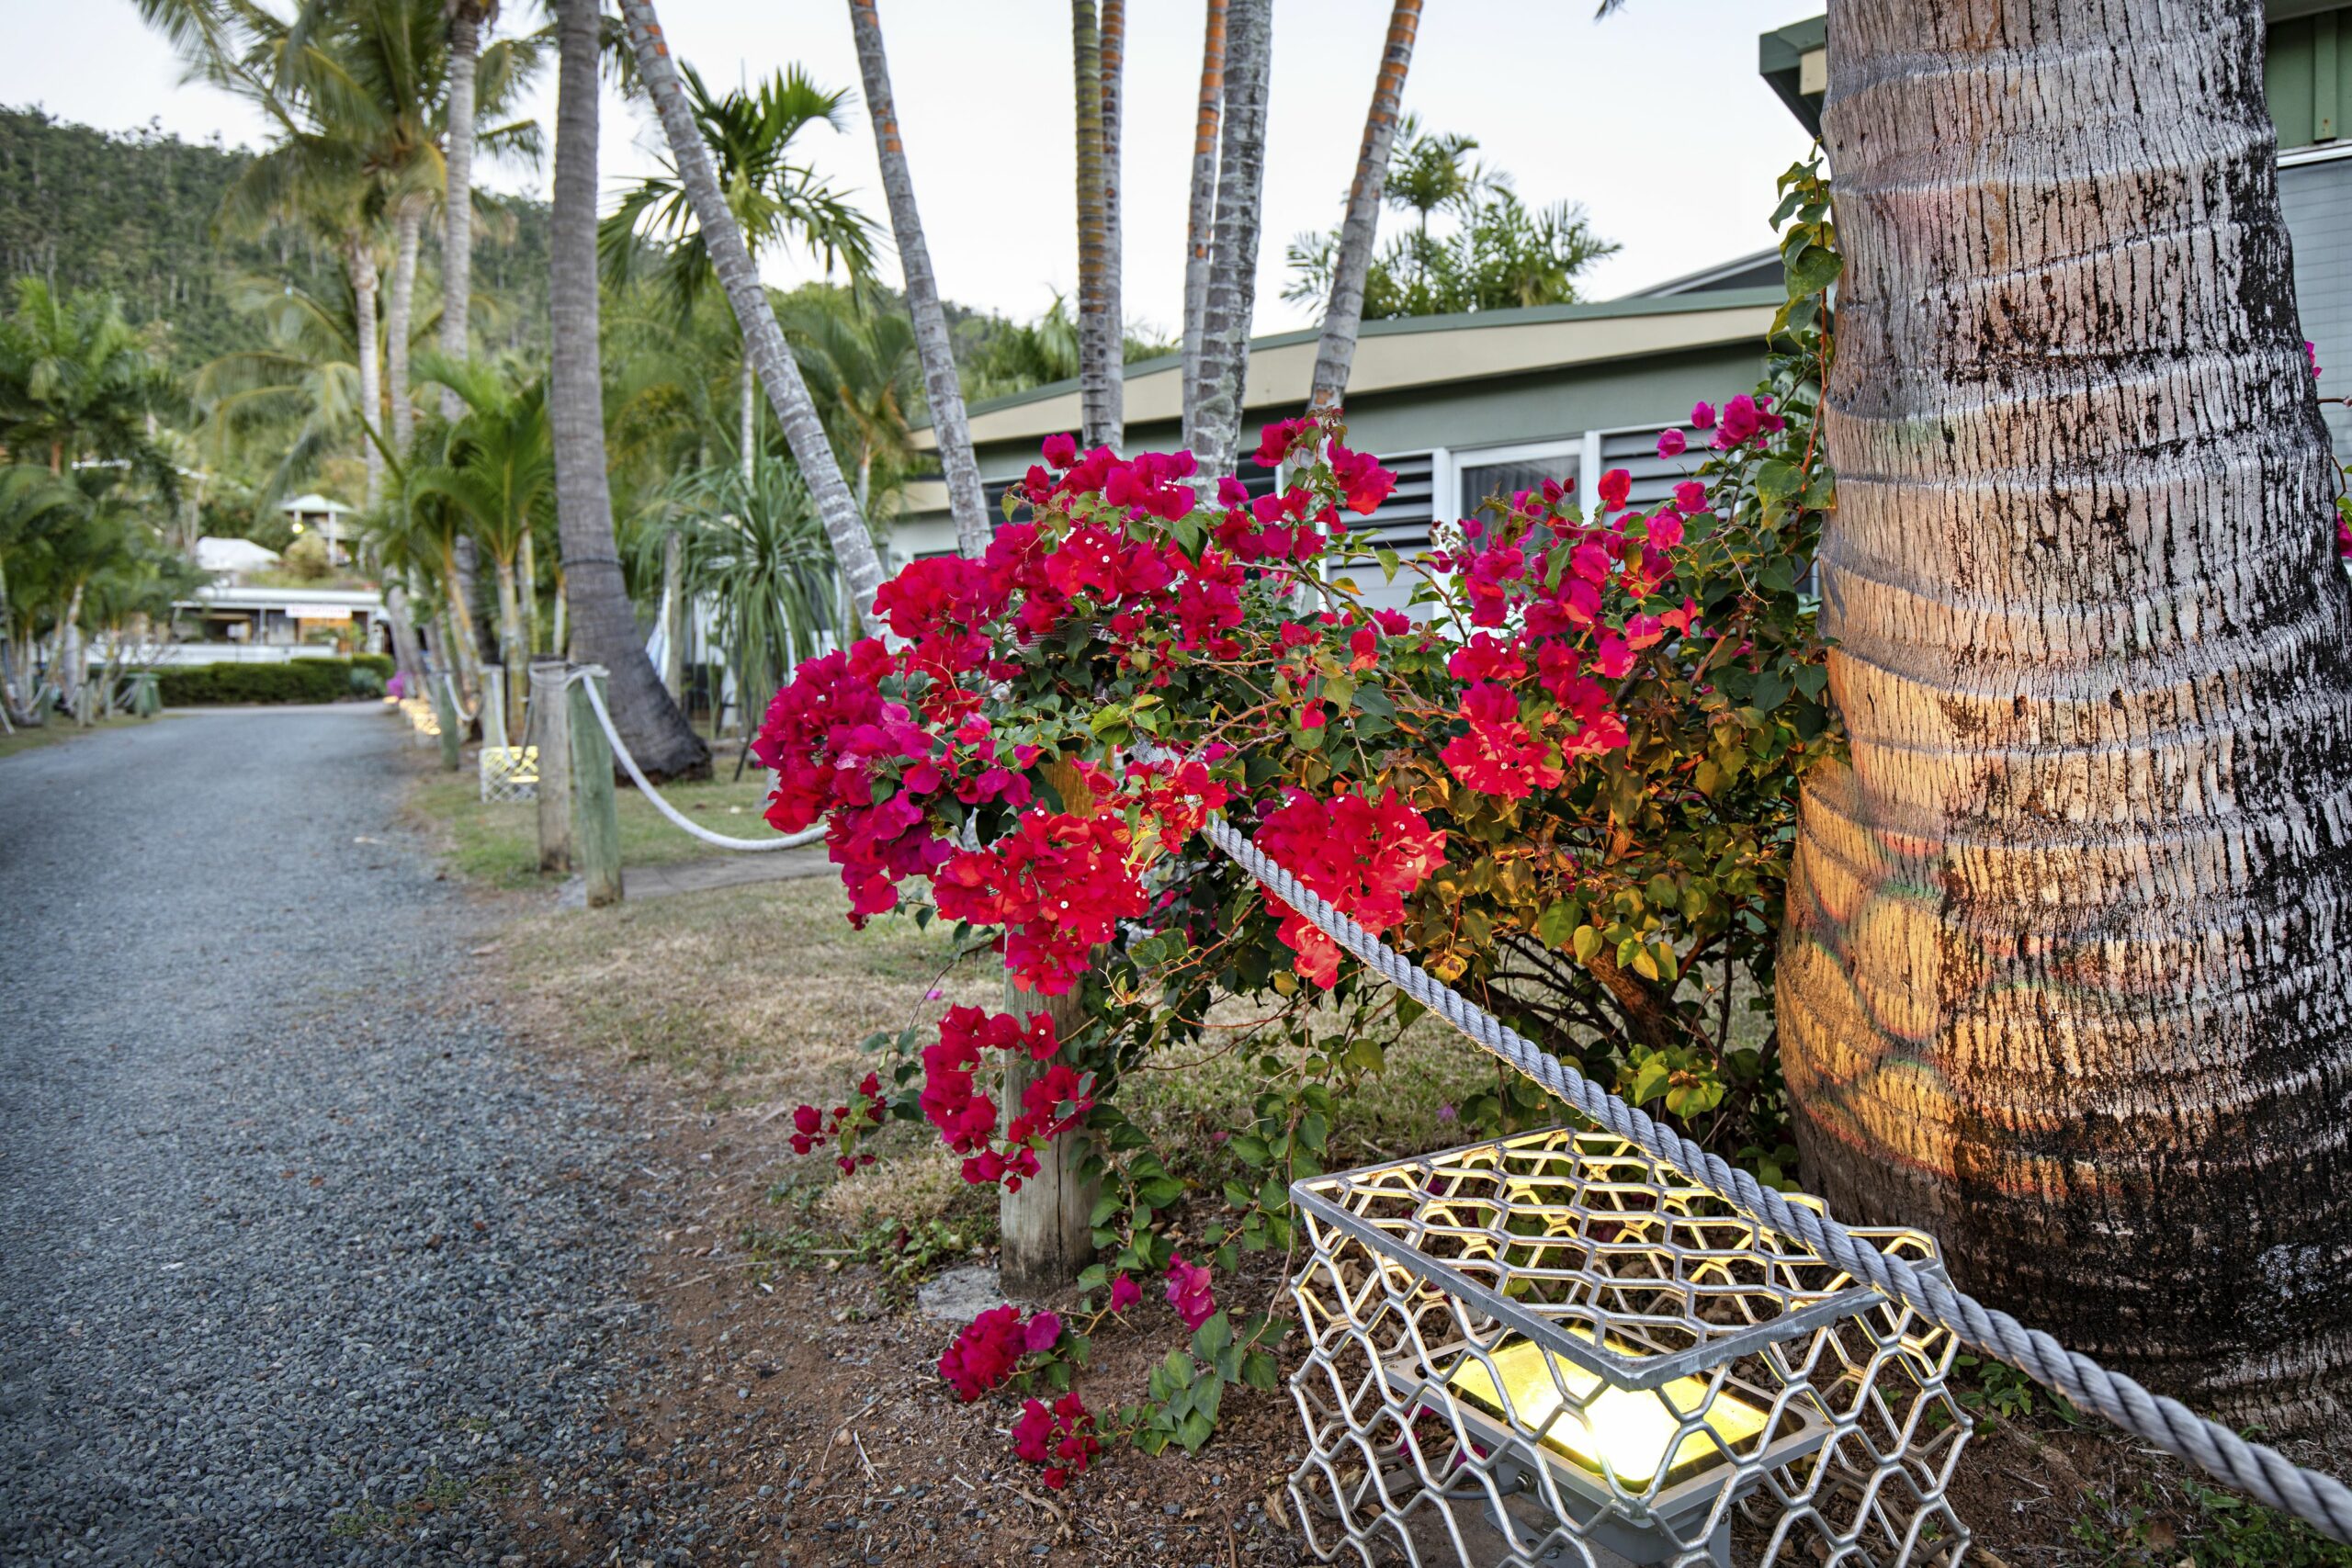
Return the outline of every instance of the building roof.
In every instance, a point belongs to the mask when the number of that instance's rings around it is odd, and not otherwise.
[[[278,509],[283,513],[300,515],[322,513],[338,516],[352,513],[355,508],[332,500],[316,491],[283,502]]]
[[[1385,393],[1760,339],[1785,296],[1781,288],[1746,289],[1367,321],[1362,327],[1349,384],[1351,397]],[[1080,425],[1079,382],[1073,378],[971,405],[970,424],[976,445],[1040,437]],[[1306,405],[1320,333],[1308,330],[1252,338],[1243,401],[1247,408]],[[1168,355],[1126,365],[1124,373],[1125,420],[1130,424],[1173,423],[1181,419],[1181,355]],[[936,444],[927,423],[915,429],[915,446],[928,450]]]
[[[195,561],[198,570],[209,572],[236,572],[263,569],[282,559],[278,553],[248,539],[201,536],[196,542]]]
[[[175,601],[176,608],[273,609],[289,613],[309,609],[382,613],[381,592],[367,589],[315,589],[232,584],[216,584],[198,588],[192,599]]]

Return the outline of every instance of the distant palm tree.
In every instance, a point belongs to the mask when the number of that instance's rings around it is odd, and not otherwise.
[[[233,351],[200,366],[192,382],[200,440],[219,457],[231,460],[258,446],[277,454],[277,460],[256,491],[255,506],[266,507],[310,475],[325,457],[362,444],[380,464],[383,434],[374,423],[381,412],[369,404],[362,369],[356,295],[325,300],[299,287],[267,277],[241,279],[231,290],[231,307],[259,327],[260,344]]]
[[[1196,401],[1184,423],[1204,475],[1229,472],[1238,441],[1255,293],[1263,178],[1267,100],[1271,59],[1271,0],[1229,0],[1213,258],[1204,304]]]
[[[1421,8],[1421,0],[1394,0],[1388,35],[1365,124],[1355,174],[1332,262],[1331,279],[1311,382],[1311,403],[1317,409],[1335,407],[1344,395],[1363,310],[1365,288],[1395,137],[1400,130],[1398,111]]]
[[[681,67],[694,118],[710,152],[720,189],[752,258],[794,243],[823,258],[829,274],[837,258],[855,280],[868,276],[874,261],[874,224],[795,154],[795,140],[812,124],[845,130],[848,92],[823,90],[797,64],[761,83],[756,90],[713,95],[691,64]],[[625,196],[599,230],[599,250],[607,278],[623,284],[642,272],[673,300],[682,321],[717,276],[692,206],[673,166],[668,172],[645,177]],[[749,353],[741,356],[739,452],[747,474],[756,438],[757,388]]]
[[[457,393],[466,409],[458,422],[445,428],[437,453],[410,468],[406,494],[410,500],[438,499],[456,510],[496,569],[499,615],[498,637],[505,679],[510,740],[517,734],[526,708],[530,643],[521,570],[529,558],[533,533],[554,519],[556,468],[544,378],[520,384],[494,367],[448,361],[434,352],[424,362],[428,378]]]
[[[788,301],[780,318],[834,447],[853,473],[859,511],[874,525],[873,478],[877,463],[892,489],[914,468],[915,455],[908,412],[917,389],[921,368],[912,321],[894,311],[861,309],[844,291],[804,292]]]

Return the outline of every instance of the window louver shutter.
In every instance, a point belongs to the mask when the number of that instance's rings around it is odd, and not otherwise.
[[[1658,437],[1667,426],[1602,434],[1600,437],[1600,472],[1615,468],[1626,469],[1631,479],[1629,507],[1644,510],[1671,498],[1675,484],[1693,477],[1703,459],[1707,433],[1684,429],[1691,449],[1674,458],[1660,458],[1656,448]]]

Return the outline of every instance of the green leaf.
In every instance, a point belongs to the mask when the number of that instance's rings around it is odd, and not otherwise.
[[[1157,1371],[1165,1373],[1170,1386],[1179,1389],[1189,1387],[1193,1382],[1196,1369],[1193,1360],[1182,1348],[1171,1348]]]
[[[1573,935],[1574,953],[1579,963],[1589,963],[1600,950],[1602,943],[1601,934],[1592,926],[1588,924],[1577,927]]]
[[[1786,262],[1786,286],[1789,296],[1793,298],[1820,293],[1836,281],[1842,272],[1843,259],[1834,251],[1816,243],[1808,243]]]
[[[1672,1072],[1663,1053],[1652,1055],[1637,1070],[1628,1096],[1636,1105],[1645,1103],[1666,1091]]]
[[[1265,1139],[1253,1133],[1235,1134],[1228,1145],[1243,1162],[1254,1168],[1263,1168],[1272,1160],[1272,1151]]]
[[[1556,949],[1566,945],[1573,938],[1576,928],[1574,909],[1566,900],[1555,900],[1544,911],[1536,922],[1536,933],[1546,945]]]
[[[1192,1340],[1193,1353],[1204,1359],[1212,1359],[1233,1341],[1232,1326],[1227,1312],[1220,1310],[1205,1320],[1194,1333]]]
[[[1384,570],[1385,581],[1393,583],[1401,567],[1400,557],[1396,550],[1384,547],[1377,549],[1373,553]]]
[[[1173,1178],[1159,1177],[1138,1183],[1136,1190],[1138,1201],[1155,1210],[1166,1209],[1175,1203],[1182,1196],[1184,1189],[1182,1182]]]
[[[1214,1420],[1197,1410],[1188,1414],[1178,1423],[1174,1439],[1189,1452],[1196,1452],[1208,1439],[1214,1429]]]
[[[1272,1356],[1263,1351],[1252,1349],[1242,1359],[1240,1382],[1252,1388],[1271,1393],[1278,1384],[1278,1365]]]
[[[1768,458],[1757,466],[1755,483],[1758,495],[1768,502],[1783,501],[1796,493],[1802,481],[1802,474],[1796,466],[1778,458]]]
[[[1357,690],[1353,694],[1353,706],[1355,711],[1382,717],[1393,717],[1395,711],[1394,704],[1385,692],[1375,686],[1367,685]]]

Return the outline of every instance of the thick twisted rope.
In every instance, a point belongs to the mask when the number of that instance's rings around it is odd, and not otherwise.
[[[2078,1353],[1928,1274],[1856,1238],[1842,1225],[1797,1204],[1595,1084],[1421,970],[1298,880],[1217,817],[1203,829],[1213,843],[1278,898],[1304,916],[1376,973],[1478,1044],[1609,1132],[1700,1180],[1758,1224],[1799,1240],[1838,1267],[2116,1426],[2190,1461],[2228,1485],[2302,1520],[2336,1541],[2352,1544],[2352,1491],[2331,1476],[2296,1466],[2270,1448],[2256,1444]]]
[[[748,852],[764,852],[797,847],[816,841],[823,837],[823,828],[812,828],[797,833],[759,840],[735,838],[715,833],[692,821],[661,795],[630,753],[611,719],[597,682],[587,676],[605,673],[601,668],[586,667],[571,671],[566,683],[580,683],[586,693],[591,706],[611,747],[639,791],[673,824],[697,839],[725,850]]]

